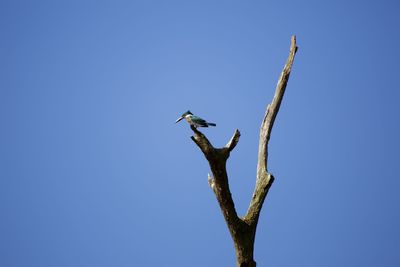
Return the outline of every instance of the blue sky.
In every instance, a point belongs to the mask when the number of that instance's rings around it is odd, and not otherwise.
[[[0,266],[14,267],[81,266],[234,266],[235,258],[232,242],[214,196],[207,183],[208,164],[190,138],[191,132],[186,123],[174,124],[175,119],[187,109],[217,124],[216,128],[203,130],[215,146],[224,146],[237,127],[243,134],[228,163],[231,189],[238,212],[244,215],[254,187],[257,159],[258,131],[266,106],[272,98],[277,80],[288,54],[291,34],[296,34],[299,48],[289,83],[270,141],[269,169],[277,177],[260,216],[256,241],[255,258],[259,266],[396,266],[400,264],[399,154],[400,146],[398,64],[400,57],[398,1],[279,1],[0,1],[0,215]]]

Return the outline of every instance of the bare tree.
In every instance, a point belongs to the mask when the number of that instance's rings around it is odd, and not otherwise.
[[[274,176],[269,172],[267,167],[268,151],[268,144],[274,122],[280,107],[297,49],[296,42],[296,37],[292,35],[289,56],[278,81],[273,100],[267,107],[260,129],[260,134],[257,173],[256,183],[253,195],[247,211],[244,217],[239,217],[236,211],[229,187],[228,178],[226,168],[226,162],[229,157],[230,153],[238,143],[240,136],[239,130],[235,130],[234,134],[227,144],[227,145],[221,148],[214,148],[205,135],[192,126],[191,127],[195,135],[190,138],[196,143],[203,153],[209,163],[212,173],[208,178],[209,184],[215,194],[228,227],[234,243],[238,267],[255,267],[256,263],[253,258],[254,244],[259,215],[268,192],[274,180]]]

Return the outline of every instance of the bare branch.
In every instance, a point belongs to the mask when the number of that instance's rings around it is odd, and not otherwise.
[[[210,142],[205,135],[192,126],[190,126],[194,133],[194,136],[191,136],[191,138],[198,146],[207,158],[213,154],[215,150],[211,143]]]
[[[226,160],[228,159],[230,151],[229,148],[233,149],[237,143],[240,135],[239,131],[236,131],[232,140],[227,144],[231,144],[231,146],[222,148],[214,148],[208,140],[205,135],[192,126],[191,128],[195,134],[191,138],[199,147],[208,161],[212,172],[212,178],[209,174],[209,182],[216,196],[228,227],[232,233],[236,232],[239,218],[236,211],[229,187],[227,171],[226,170]]]
[[[230,151],[232,151],[235,147],[239,141],[239,139],[241,135],[239,130],[237,129],[236,129],[233,136],[231,138],[225,147],[226,148]]]
[[[284,95],[287,83],[288,82],[291,70],[297,49],[296,42],[296,37],[292,35],[289,55],[286,63],[283,69],[277,84],[274,97],[271,103],[267,106],[263,121],[262,122],[260,130],[259,151],[258,156],[257,177],[256,184],[252,199],[245,217],[246,221],[257,224],[259,215],[264,201],[269,189],[272,184],[274,177],[269,173],[267,168],[268,152],[268,145],[273,125],[281,104],[282,99]]]
[[[244,218],[244,222],[245,221],[251,225],[257,225],[258,220],[261,210],[263,204],[269,190],[272,185],[274,178],[272,174],[268,173],[266,177],[258,180],[247,212]]]
[[[267,107],[264,118],[261,125],[260,131],[259,150],[258,157],[257,176],[257,180],[263,177],[267,174],[268,146],[268,144],[272,128],[277,114],[279,110],[282,99],[285,92],[286,86],[289,79],[290,73],[297,49],[296,42],[296,37],[292,35],[291,41],[291,45],[289,55],[286,63],[281,74],[277,84],[274,97],[271,103]]]

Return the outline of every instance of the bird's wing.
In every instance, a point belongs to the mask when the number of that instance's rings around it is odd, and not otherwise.
[[[191,118],[193,122],[200,124],[207,124],[207,122],[203,119],[197,116],[193,115],[192,114]]]

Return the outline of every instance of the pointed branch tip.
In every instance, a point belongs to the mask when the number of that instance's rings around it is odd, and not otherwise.
[[[239,141],[239,139],[241,135],[239,130],[237,129],[236,129],[233,135],[225,147],[227,148],[229,152],[233,150]]]

